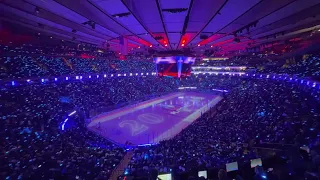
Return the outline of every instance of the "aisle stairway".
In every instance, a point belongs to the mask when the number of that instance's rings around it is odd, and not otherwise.
[[[128,151],[126,155],[123,158],[116,168],[113,170],[111,175],[109,179],[110,180],[117,180],[118,176],[122,175],[124,173],[124,169],[127,167],[130,160],[133,155],[133,151]]]

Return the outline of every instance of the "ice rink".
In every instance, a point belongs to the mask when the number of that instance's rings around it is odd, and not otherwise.
[[[198,118],[204,112],[209,108],[215,106],[223,97],[206,93],[184,92],[177,92],[153,99],[102,114],[92,119],[88,126],[89,130],[93,131],[119,144],[124,144],[129,143],[135,145],[139,145],[152,143],[156,143],[162,140],[171,138]]]

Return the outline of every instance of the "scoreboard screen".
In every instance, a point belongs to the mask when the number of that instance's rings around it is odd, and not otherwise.
[[[194,57],[178,56],[170,56],[166,57],[155,57],[154,60],[155,65],[156,63],[157,72],[158,76],[164,76],[181,77],[185,77],[190,76],[191,72],[191,67],[194,63],[195,62],[195,58]]]

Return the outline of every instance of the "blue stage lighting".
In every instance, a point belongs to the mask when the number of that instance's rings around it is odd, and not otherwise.
[[[53,79],[56,81],[59,79],[55,78]]]
[[[15,81],[13,81],[11,83],[13,87],[15,85]]]

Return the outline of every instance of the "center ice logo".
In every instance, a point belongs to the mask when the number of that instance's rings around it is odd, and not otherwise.
[[[126,126],[131,129],[131,134],[132,136],[136,136],[148,130],[149,128],[146,124],[158,124],[164,121],[163,117],[159,115],[150,113],[146,113],[138,116],[137,120],[126,120],[119,123],[119,127],[123,128]],[[144,124],[141,123],[146,123]]]

